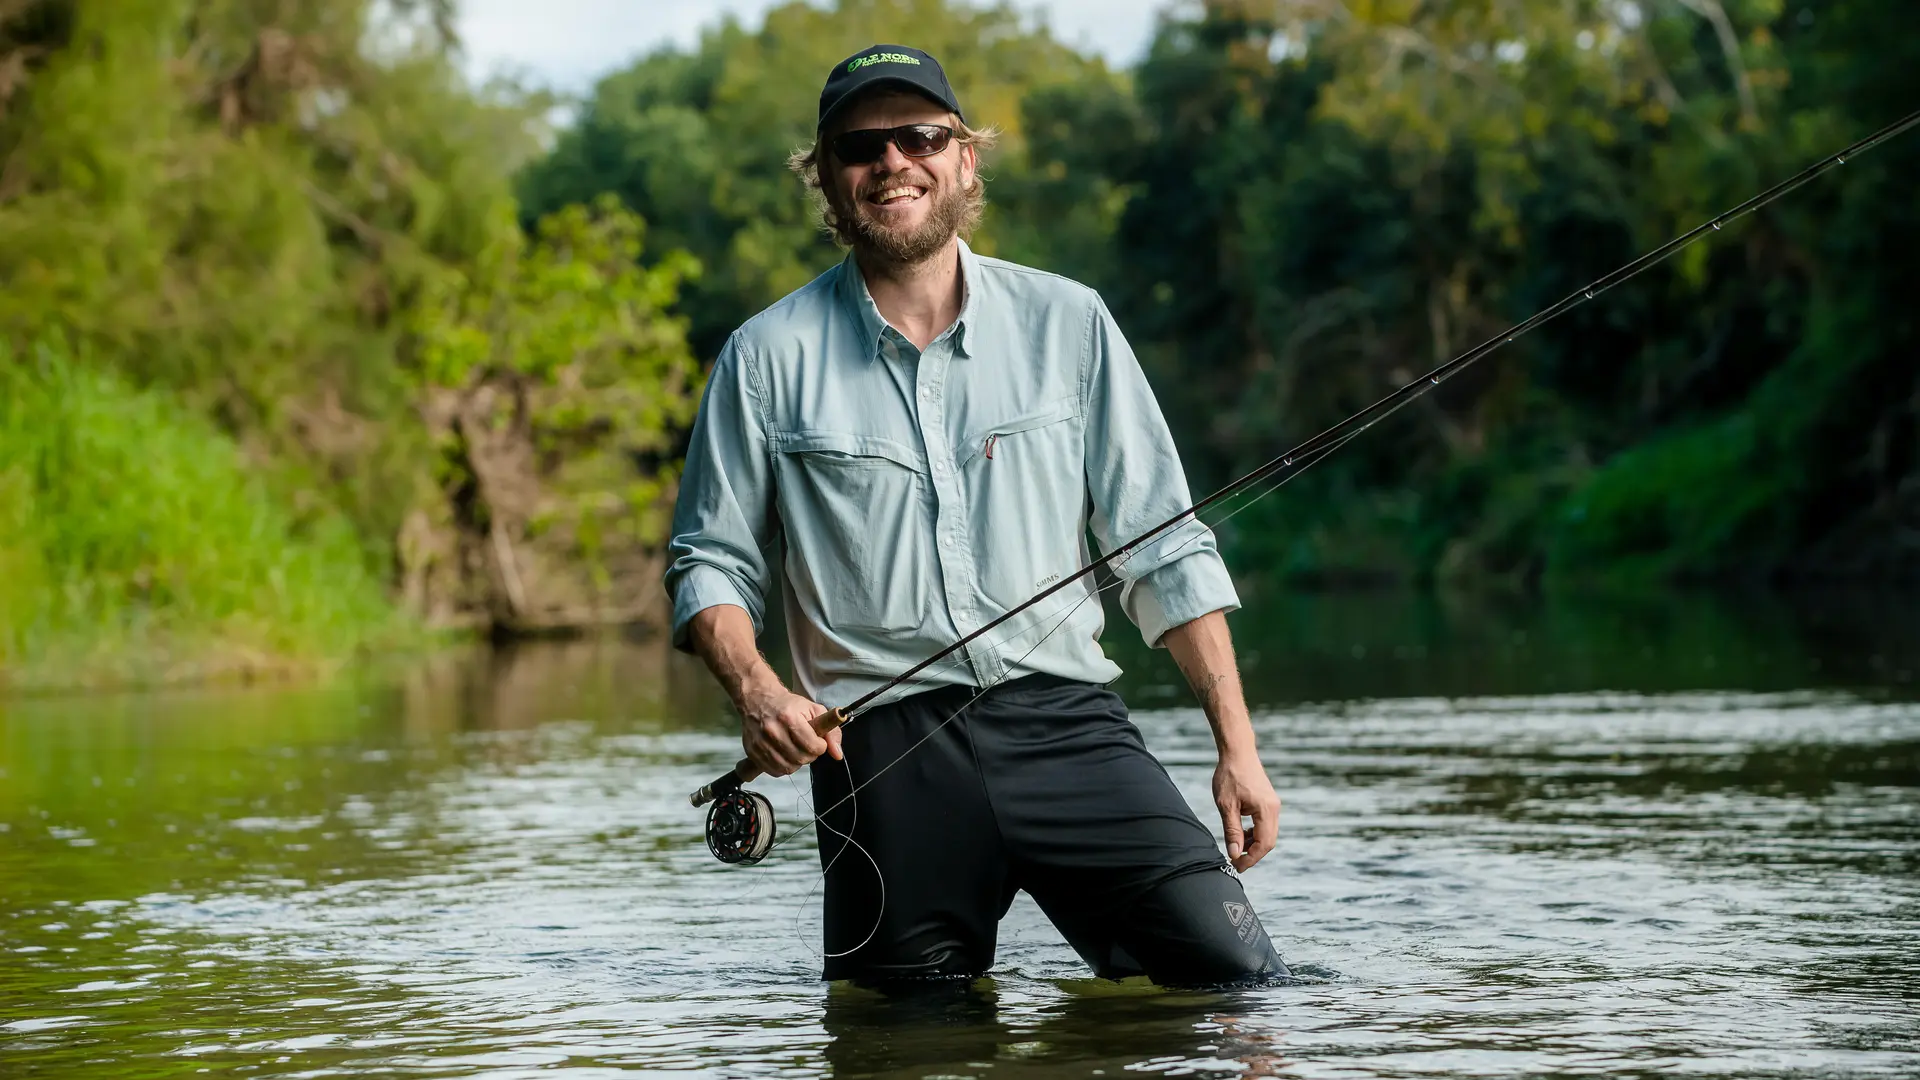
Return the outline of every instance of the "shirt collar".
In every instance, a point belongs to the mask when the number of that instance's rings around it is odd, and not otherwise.
[[[838,291],[844,307],[860,333],[860,340],[868,345],[868,359],[879,356],[885,333],[890,327],[877,308],[851,251],[841,263]],[[963,297],[962,308],[956,322],[934,342],[952,337],[955,356],[969,357],[967,330],[974,316],[977,293],[973,283],[978,281],[978,259],[964,239],[958,241]]]

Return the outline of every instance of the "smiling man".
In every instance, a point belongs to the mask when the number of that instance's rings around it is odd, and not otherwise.
[[[971,128],[938,62],[914,48],[878,44],[836,65],[821,92],[816,142],[790,162],[818,195],[825,224],[850,252],[842,263],[739,327],[716,362],[693,435],[669,544],[674,643],[699,654],[739,709],[746,756],[771,776],[810,764],[824,873],[825,977],[869,980],[982,974],[993,962],[997,925],[1017,891],[1026,889],[1097,974],[1185,985],[1236,982],[1286,974],[1237,879],[1274,846],[1280,802],[1258,758],[1224,616],[1238,601],[1208,530],[1191,520],[1117,564],[1123,609],[1151,644],[1169,647],[1203,704],[1220,752],[1212,789],[1224,829],[1225,857],[1144,745],[1110,683],[1121,672],[1101,651],[1102,607],[1084,579],[1002,626],[823,739],[811,723],[1088,564],[1087,531],[1107,550],[1180,512],[1191,501],[1171,437],[1135,358],[1097,293],[1064,278],[975,254],[964,241],[985,205],[978,155],[992,134]],[[775,577],[785,582],[784,611],[801,692],[786,688],[755,647]]]

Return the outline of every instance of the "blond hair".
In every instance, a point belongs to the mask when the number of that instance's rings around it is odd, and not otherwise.
[[[825,187],[819,166],[826,152],[819,138],[811,145],[795,149],[788,157],[788,168],[799,177],[812,196],[822,229],[844,247],[852,247],[856,236],[853,222],[836,208]],[[965,208],[957,232],[964,238],[969,238],[980,222],[986,203],[985,174],[976,161],[974,181],[965,192]],[[976,130],[956,116],[952,121],[954,143],[961,146],[972,146],[977,152],[991,149],[998,143],[999,131],[992,126]]]

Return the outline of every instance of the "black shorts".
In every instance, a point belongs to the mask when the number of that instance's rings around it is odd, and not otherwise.
[[[811,768],[815,806],[831,809],[816,827],[825,874],[825,978],[862,980],[983,974],[994,962],[997,925],[1018,890],[1026,890],[1098,976],[1114,978],[1143,974],[1162,984],[1218,984],[1287,974],[1225,858],[1144,743],[1119,696],[1102,687],[1041,675],[997,686],[941,727],[976,691],[968,687],[942,687],[869,711],[843,729],[846,764],[822,757]],[[884,768],[879,777],[844,804],[843,796]],[[849,833],[873,857],[871,862],[843,838]]]

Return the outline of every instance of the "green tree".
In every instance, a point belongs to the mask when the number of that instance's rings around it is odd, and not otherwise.
[[[676,254],[639,266],[643,223],[627,213],[559,212],[534,242],[522,232],[510,176],[540,148],[547,98],[508,86],[470,87],[452,59],[451,0],[315,0],[3,0],[0,4],[0,346],[17,358],[51,348],[87,373],[39,387],[45,410],[12,416],[16,447],[61,445],[24,427],[78,414],[108,424],[113,410],[82,408],[89,388],[212,421],[254,474],[265,543],[297,554],[305,537],[327,537],[326,557],[356,552],[352,578],[388,583],[429,621],[450,625],[528,624],[634,615],[657,603],[657,516],[675,475],[665,450],[699,390],[673,305],[692,262]],[[126,611],[214,640],[227,633],[226,600],[203,602],[204,574],[191,589],[121,588],[113,582],[147,574],[141,557],[61,563],[57,551],[20,546],[1,558],[52,576],[98,573],[100,604],[89,618],[103,637]],[[13,472],[9,512],[80,514],[82,505]],[[240,535],[210,532],[203,570],[230,565],[243,592],[254,578]],[[153,465],[204,479],[215,458],[198,429]],[[85,528],[120,528],[116,552],[160,542],[142,514],[92,515]],[[184,519],[225,512],[190,499],[167,504]]]
[[[363,527],[376,566],[417,489],[411,469],[424,444],[406,424],[372,435],[411,409],[408,381],[394,361],[406,310],[436,276],[455,273],[514,228],[507,175],[536,146],[525,105],[483,100],[467,90],[421,8],[401,4],[383,26],[366,0],[291,5],[183,0],[52,0],[22,8],[6,24],[15,79],[0,124],[0,335],[21,345],[53,330],[138,381],[172,388],[261,448],[262,457],[306,469],[295,498],[320,513],[342,505]],[[414,40],[370,56],[367,40],[402,41],[409,27]]]
[[[828,8],[795,1],[769,11],[761,28],[751,31],[729,18],[706,32],[692,53],[664,49],[601,81],[549,156],[527,168],[519,184],[527,219],[610,191],[652,223],[659,242],[696,255],[708,272],[689,289],[686,302],[696,352],[709,358],[738,323],[827,268],[840,255],[815,224],[809,202],[784,165],[790,151],[813,140],[818,88],[833,63],[874,42],[907,42],[939,56],[973,124],[1001,127],[1004,140],[987,169],[995,201],[978,246],[1088,274],[1104,265],[1104,237],[1119,209],[1105,173],[1069,171],[1061,132],[1050,137],[1054,152],[1037,175],[1029,163],[1027,127],[1043,95],[1053,95],[1061,121],[1076,120],[1070,102],[1093,101],[1095,110],[1126,112],[1123,84],[1097,60],[1082,56],[1034,27],[1012,6],[977,7],[948,0],[840,0]],[[1037,229],[1048,209],[1074,206],[1074,217]],[[1070,200],[1061,192],[1099,189],[1093,200]],[[1075,131],[1072,140],[1091,147],[1101,133]]]
[[[1890,4],[1869,0],[1814,9],[1698,0],[1621,7],[1560,0],[1451,5],[1216,2],[1166,24],[1135,80],[1148,139],[1117,241],[1130,315],[1202,469],[1216,479],[1308,434],[1889,117],[1912,57],[1868,45],[1869,29],[1898,21]],[[1869,498],[1884,521],[1913,466],[1910,432],[1911,322],[1886,285],[1911,259],[1878,239],[1906,234],[1911,199],[1877,207],[1878,229],[1848,215],[1911,150],[1890,148],[1843,182],[1769,213],[1493,358],[1234,523],[1250,560],[1288,573],[1595,577],[1763,576],[1833,564],[1812,553],[1887,527],[1839,525]],[[1877,98],[1848,93],[1839,73],[1881,72]]]

